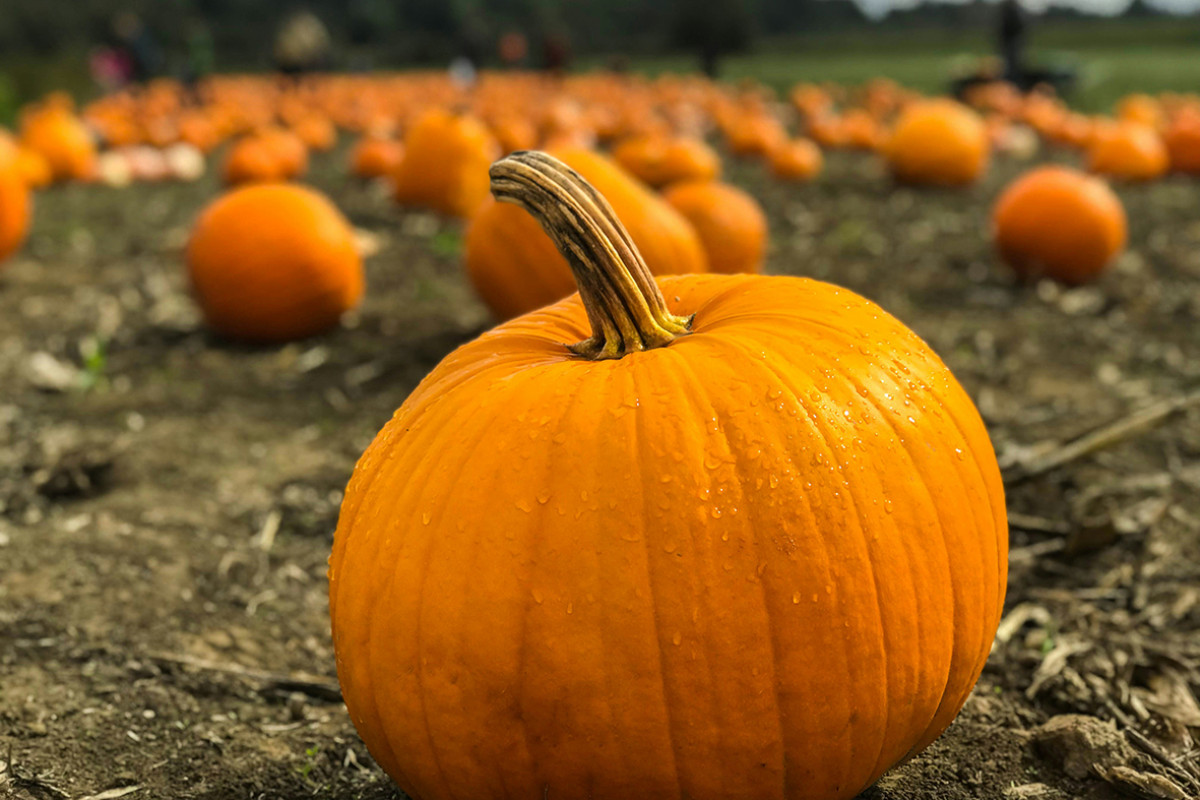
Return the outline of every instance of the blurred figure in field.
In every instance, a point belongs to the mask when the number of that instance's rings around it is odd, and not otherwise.
[[[524,61],[528,53],[528,43],[525,34],[520,31],[514,30],[506,33],[500,38],[497,48],[500,61],[505,68],[512,69],[518,68]]]
[[[214,71],[215,63],[215,49],[211,32],[204,20],[194,19],[189,22],[187,28],[185,45],[186,49],[186,63],[184,69],[184,83],[190,88],[194,87],[196,83]]]
[[[115,41],[114,48],[123,54],[129,68],[129,80],[136,82],[144,82],[158,75],[162,59],[161,51],[156,40],[141,18],[136,13],[124,12],[115,17],[112,24],[112,33]]]
[[[1000,51],[1004,64],[1004,79],[1018,86],[1023,86],[1025,78],[1024,52],[1028,25],[1026,15],[1018,0],[1002,0],[999,7],[999,37]]]
[[[572,55],[570,38],[564,31],[550,31],[543,36],[543,66],[549,72],[556,75],[562,75],[569,67]]]
[[[129,83],[132,71],[132,67],[126,54],[123,49],[107,46],[94,48],[89,57],[89,65],[90,73],[94,81],[103,91],[108,92],[116,91]]]
[[[286,75],[297,76],[328,67],[331,47],[331,39],[327,29],[318,17],[308,11],[299,11],[286,19],[277,36],[274,49],[274,57],[277,68]]]

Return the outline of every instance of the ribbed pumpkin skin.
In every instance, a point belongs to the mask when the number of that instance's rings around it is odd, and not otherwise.
[[[505,320],[554,302],[575,291],[575,284],[566,262],[537,222],[525,211],[488,199],[475,215],[466,234],[465,259],[468,273],[479,294],[498,319]],[[654,275],[702,273],[709,269],[699,237],[689,222],[662,199],[604,156],[581,147],[550,151],[591,183],[613,206]]]
[[[433,109],[422,115],[408,132],[404,140],[405,155],[393,175],[396,201],[402,204],[426,208],[448,216],[470,217],[489,196],[488,166],[500,155],[499,146],[484,125],[473,117],[453,114],[441,109]]]
[[[337,324],[342,314],[357,304],[363,292],[363,270],[350,225],[330,201],[312,189],[291,184],[261,183],[243,187],[218,198],[204,210],[194,227],[187,251],[187,263],[192,286],[209,325],[220,334],[245,341],[276,342],[297,339],[319,333]]]
[[[929,744],[953,720],[983,668],[1001,611],[1006,579],[1007,530],[1001,479],[984,425],[957,381],[921,340],[878,307],[845,290],[805,279],[715,275],[658,279],[673,313],[695,313],[694,332],[665,347],[598,363],[570,356],[562,343],[584,339],[590,331],[578,296],[497,328],[452,353],[416,389],[362,457],[347,488],[330,561],[330,605],[339,677],[352,719],[377,762],[416,800],[515,798],[641,798],[834,800],[852,797],[895,763]]]

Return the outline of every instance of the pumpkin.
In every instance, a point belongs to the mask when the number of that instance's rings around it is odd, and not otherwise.
[[[292,126],[291,130],[303,143],[307,149],[319,152],[324,152],[333,148],[337,142],[337,129],[327,118],[313,115],[309,115],[299,120]]]
[[[673,185],[664,194],[664,199],[690,222],[697,232],[706,254],[709,271],[725,274],[760,272],[768,239],[768,225],[766,215],[757,200],[744,191],[729,184],[713,181],[689,181]]]
[[[15,158],[18,170],[28,186],[33,189],[43,189],[53,181],[53,174],[49,164],[41,154],[30,148],[18,145]]]
[[[194,292],[209,326],[229,338],[258,342],[289,341],[319,333],[337,324],[343,313],[357,305],[363,290],[363,271],[352,228],[334,205],[317,191],[293,184],[261,183],[234,189],[207,206],[196,223],[187,248],[187,265]]]
[[[273,154],[279,165],[283,177],[290,179],[299,177],[307,171],[309,159],[307,146],[301,137],[291,130],[278,127],[267,127],[257,132],[256,137],[265,143],[268,150]]]
[[[226,154],[222,169],[223,180],[230,185],[247,183],[284,181],[287,177],[284,165],[269,144],[260,137],[251,135],[242,138],[234,142]]]
[[[798,277],[708,275],[654,278],[610,206],[573,172],[537,153],[513,154],[492,168],[494,193],[531,209],[571,263],[581,294],[493,329],[449,355],[410,395],[359,460],[344,495],[329,567],[330,610],[338,676],[351,718],[376,761],[412,798],[581,798],[835,800],[854,797],[890,767],[931,743],[960,711],[989,654],[1006,589],[1007,529],[1002,481],[986,430],[968,396],[926,343],[878,306],[842,288]]]
[[[770,166],[772,174],[781,180],[801,182],[812,180],[821,172],[823,165],[823,156],[819,147],[810,140],[802,138],[788,141],[776,148],[770,155]]]
[[[65,102],[59,101],[29,111],[23,116],[21,127],[21,144],[41,155],[48,165],[55,180],[89,180],[94,177],[96,169],[96,147],[91,134],[85,125]]]
[[[714,150],[701,140],[694,138],[648,135],[624,140],[612,152],[614,160],[634,176],[653,187],[661,187],[675,182],[696,180],[711,181],[719,176],[721,169],[720,159]]]
[[[531,149],[537,145],[539,133],[536,126],[528,120],[522,117],[514,115],[507,115],[496,118],[490,125],[490,129],[498,144],[501,152],[505,154],[520,150]]]
[[[1048,165],[1033,169],[1008,186],[998,199],[993,214],[993,239],[1000,256],[1022,276],[1033,277],[1044,275],[1069,284],[1083,283],[1099,275],[1124,247],[1127,234],[1126,216],[1120,201],[1104,181],[1064,166]]]
[[[368,179],[389,176],[397,170],[404,155],[403,145],[398,141],[386,137],[369,135],[362,138],[353,148],[350,155],[350,167],[353,174],[360,178]]]
[[[1154,130],[1163,128],[1164,116],[1161,104],[1151,96],[1143,94],[1131,94],[1123,98],[1117,106],[1116,115],[1119,120],[1137,123],[1147,126]]]
[[[779,120],[765,112],[744,118],[738,116],[725,130],[726,140],[729,150],[734,154],[740,156],[766,156],[787,139],[787,131]]]
[[[481,298],[499,320],[508,319],[560,299],[575,290],[568,264],[548,237],[530,216],[511,204],[500,204],[489,198],[473,218],[465,236],[465,261],[468,274]],[[584,148],[565,148],[551,151],[604,193],[621,218],[655,275],[707,272],[706,257],[700,239],[691,224],[672,207],[606,157]]]
[[[405,156],[393,174],[395,199],[401,204],[427,208],[448,216],[470,217],[488,197],[487,167],[499,154],[499,147],[485,126],[474,117],[433,108],[424,114],[410,127],[404,141]]]
[[[1121,122],[1103,127],[1095,133],[1088,151],[1088,169],[1093,172],[1128,181],[1145,181],[1157,179],[1165,173],[1169,165],[1169,155],[1162,139],[1154,128],[1139,122]]]
[[[32,203],[30,190],[27,180],[20,167],[18,148],[4,138],[0,139],[0,264],[21,248],[28,234],[32,212]],[[4,134],[0,130],[0,137]]]
[[[1175,117],[1164,131],[1163,140],[1167,150],[1170,167],[1172,171],[1196,175],[1200,173],[1200,111],[1186,110]]]
[[[980,177],[987,165],[989,148],[987,130],[980,116],[969,108],[949,99],[931,99],[914,102],[905,108],[896,123],[890,139],[885,148],[889,165],[894,176],[901,182],[920,185],[959,186],[970,184]]]

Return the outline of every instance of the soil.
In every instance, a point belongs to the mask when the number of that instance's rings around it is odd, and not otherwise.
[[[191,220],[218,189],[214,181],[113,188],[70,186],[42,192],[29,245],[0,274],[0,795],[21,798],[400,798],[366,753],[337,697],[327,618],[325,568],[341,494],[357,456],[421,377],[447,353],[491,324],[461,272],[461,224],[394,208],[380,187],[350,181],[341,152],[317,159],[310,181],[330,194],[374,244],[366,303],[334,333],[281,347],[244,347],[208,334],[188,296],[181,256]],[[1020,283],[991,255],[987,213],[997,192],[1023,165],[1001,159],[979,187],[955,192],[897,188],[869,156],[835,153],[820,181],[803,187],[775,184],[756,163],[731,163],[731,179],[761,196],[774,230],[767,271],[808,275],[841,284],[876,300],[926,337],[976,399],[1010,479],[1013,552],[1005,622],[980,683],[960,717],[939,741],[863,795],[875,800],[1034,797],[1117,797],[1116,790],[1196,794],[1200,675],[1200,404],[1191,403],[1060,467],[1029,476],[1038,455],[1133,412],[1200,391],[1200,185],[1179,178],[1119,189],[1131,219],[1131,248],[1101,281],[1084,289]],[[1128,745],[1106,764],[1068,735],[1066,749],[1084,752],[1083,765],[1037,743],[1041,724],[1064,712],[1112,721]],[[1148,782],[1132,789],[1128,771]]]

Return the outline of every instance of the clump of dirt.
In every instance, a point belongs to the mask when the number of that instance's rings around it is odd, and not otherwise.
[[[285,347],[249,348],[217,340],[205,331],[187,295],[181,257],[190,221],[219,188],[213,183],[144,185],[120,191],[74,185],[42,193],[30,246],[0,274],[0,721],[0,791],[22,798],[400,797],[371,761],[338,699],[328,627],[324,569],[342,491],[357,456],[421,377],[450,350],[490,324],[462,275],[460,224],[393,208],[383,192],[344,177],[338,153],[318,161],[312,177],[374,241],[366,303],[339,331]],[[868,156],[834,154],[821,181],[801,188],[773,182],[758,165],[733,162],[732,179],[763,199],[773,228],[768,271],[829,279],[877,300],[928,339],[976,399],[1007,473],[1013,548],[1005,619],[980,684],[958,720],[940,740],[865,793],[876,800],[1155,796],[1200,795],[1196,738],[1200,723],[1200,405],[1200,339],[1194,332],[1200,309],[1200,185],[1180,179],[1119,189],[1131,219],[1131,249],[1097,285],[1079,288],[1021,284],[993,258],[987,239],[989,204],[1021,165],[1001,160],[983,184],[963,193],[896,188]],[[1084,746],[1101,723],[1111,746],[1102,760]]]

